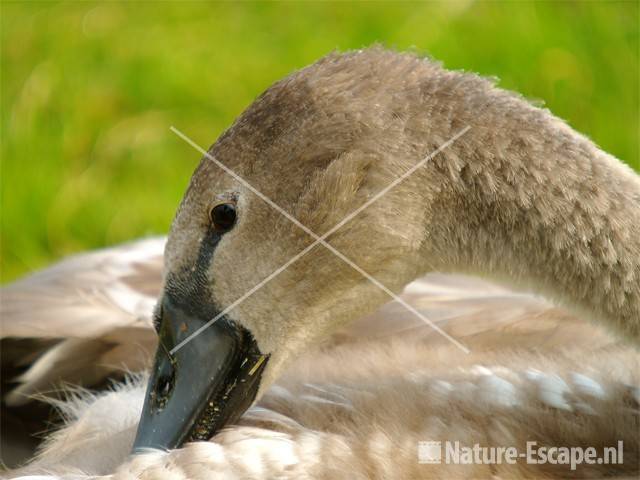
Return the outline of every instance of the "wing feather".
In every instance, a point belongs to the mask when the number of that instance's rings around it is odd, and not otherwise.
[[[22,354],[2,359],[14,365],[2,365],[5,371],[18,371],[21,364],[29,368],[16,378],[8,378],[19,385],[3,399],[10,405],[19,405],[28,401],[34,394],[53,389],[62,384],[76,384],[90,386],[102,383],[110,376],[121,377],[125,370],[139,370],[145,367],[151,357],[156,345],[155,335],[151,326],[151,315],[162,285],[162,257],[165,238],[153,238],[72,257],[1,289],[0,318],[0,336],[3,340],[2,346],[11,350],[12,345],[24,344],[25,339],[35,340],[31,344],[37,352],[22,350]],[[50,348],[39,348],[43,341]]]

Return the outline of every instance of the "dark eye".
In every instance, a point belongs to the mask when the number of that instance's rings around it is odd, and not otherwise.
[[[210,219],[215,230],[221,233],[227,232],[234,226],[236,219],[236,210],[234,204],[220,204],[214,207],[213,207],[210,213]]]

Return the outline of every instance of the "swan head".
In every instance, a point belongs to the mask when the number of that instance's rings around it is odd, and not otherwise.
[[[362,270],[395,293],[427,268],[424,252],[429,219],[424,206],[435,191],[425,184],[425,172],[417,172],[351,217],[353,213],[436,147],[443,139],[424,140],[430,125],[414,118],[415,97],[420,95],[421,79],[433,65],[412,56],[375,49],[341,55],[333,54],[273,85],[259,97],[213,145],[195,172],[172,225],[165,251],[165,288],[157,310],[160,344],[134,449],[149,447],[170,448],[192,439],[207,439],[225,424],[238,418],[298,354],[318,344],[339,326],[370,311],[389,300],[388,295],[362,274]]]

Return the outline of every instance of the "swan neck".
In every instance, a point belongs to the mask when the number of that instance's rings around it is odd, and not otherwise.
[[[527,108],[529,123],[515,121],[511,128],[505,126],[498,140],[487,141],[487,131],[480,122],[470,131],[467,140],[438,164],[444,176],[449,176],[448,186],[432,199],[430,225],[437,225],[429,234],[435,249],[429,252],[429,259],[445,259],[434,268],[488,275],[526,289],[536,291],[578,311],[580,315],[601,321],[637,342],[640,336],[640,177],[618,160],[597,148],[593,143],[544,111],[538,110],[531,126],[531,108]],[[451,175],[451,158],[468,158],[455,175]]]

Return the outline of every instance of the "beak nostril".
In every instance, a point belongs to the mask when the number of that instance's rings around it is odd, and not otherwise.
[[[153,395],[155,406],[158,411],[163,409],[167,402],[173,390],[174,385],[175,381],[175,376],[173,368],[170,373],[160,376],[157,380],[154,388]]]
[[[160,395],[168,395],[171,389],[172,383],[172,377],[161,377],[158,382],[157,390]]]

